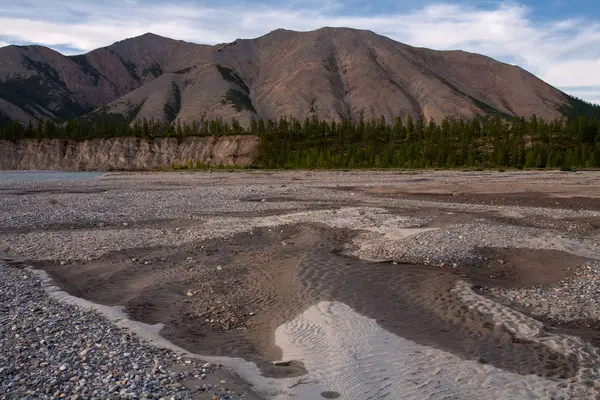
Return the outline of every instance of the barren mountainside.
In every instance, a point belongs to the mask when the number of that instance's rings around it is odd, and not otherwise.
[[[231,43],[209,46],[174,40],[151,34],[125,40],[83,55],[67,56],[41,46],[11,46],[0,48],[0,120],[12,119],[26,123],[36,119],[52,119],[62,121],[77,117],[111,117],[132,121],[138,118],[156,119],[167,122],[189,122],[203,118],[235,118],[246,125],[253,119],[273,119],[283,116],[332,120],[386,117],[387,121],[397,117],[424,115],[437,121],[448,115],[470,118],[477,115],[539,116],[548,119],[559,118],[570,105],[568,96],[519,67],[502,63],[485,56],[459,51],[437,51],[409,46],[371,32],[344,28],[323,28],[312,32],[277,30],[256,39],[239,39]]]

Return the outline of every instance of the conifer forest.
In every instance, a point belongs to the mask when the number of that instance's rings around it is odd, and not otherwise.
[[[119,137],[135,137],[148,139],[163,137],[182,139],[192,136],[254,135],[260,136],[260,153],[256,166],[262,168],[560,168],[600,168],[600,121],[596,115],[578,115],[554,121],[545,121],[534,116],[528,119],[497,116],[467,120],[448,117],[439,123],[409,116],[389,121],[384,119],[334,122],[308,118],[302,121],[284,117],[275,121],[254,120],[249,127],[243,127],[238,121],[203,120],[189,124],[167,124],[145,120],[131,122],[114,120],[92,121],[81,119],[58,123],[49,120],[24,125],[8,120],[0,121],[0,139],[10,140],[29,139],[59,139],[82,140]]]

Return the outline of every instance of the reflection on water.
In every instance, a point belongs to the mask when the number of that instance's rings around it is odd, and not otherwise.
[[[35,171],[28,170],[24,171],[0,171],[0,182],[31,181],[67,180],[72,180],[96,178],[102,176],[104,172],[74,172],[52,171]]]

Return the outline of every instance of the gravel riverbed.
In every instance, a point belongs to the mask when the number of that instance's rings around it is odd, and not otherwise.
[[[198,398],[193,392],[182,385],[183,381],[191,379],[201,380],[216,370],[215,366],[192,359],[187,359],[175,353],[146,344],[126,330],[117,327],[98,313],[83,310],[76,306],[61,303],[49,297],[43,288],[40,279],[29,271],[0,262],[0,355],[0,398],[7,399],[182,399]],[[222,385],[213,388],[209,383],[198,390],[218,399],[241,398],[241,394],[231,392]],[[185,371],[177,372],[171,367],[178,364],[185,366]]]
[[[600,263],[595,262],[576,267],[576,271],[573,276],[563,279],[557,284],[546,286],[536,286],[516,289],[486,288],[482,292],[494,295],[512,305],[516,305],[530,312],[533,316],[562,325],[577,325],[600,330]]]
[[[202,246],[212,241],[211,251],[218,252],[220,242],[239,258],[255,264],[257,277],[263,279],[259,269],[275,255],[261,250],[255,231],[268,236],[279,227],[313,225],[357,233],[344,248],[334,249],[346,255],[395,265],[416,264],[474,278],[481,293],[542,321],[584,328],[600,328],[600,184],[594,172],[381,172],[248,171],[244,172],[109,174],[101,178],[68,181],[0,182],[0,259],[11,260],[11,265],[0,262],[0,398],[165,399],[259,398],[236,387],[248,387],[241,381],[232,386],[228,379],[222,382],[219,368],[152,345],[97,313],[59,302],[47,293],[39,277],[21,266],[32,265],[42,269],[51,265],[66,276],[80,268],[92,287],[111,279],[97,274],[116,262],[121,264],[123,277],[142,276],[130,286],[141,288],[139,311],[152,302],[153,293],[142,293],[157,282],[178,282],[189,291],[200,275],[208,293],[216,293],[201,309],[210,311],[220,309],[218,302],[237,295],[232,285],[241,285],[237,276],[227,276],[229,255],[223,255],[210,269],[202,263],[215,256]],[[195,302],[203,293],[188,295],[180,290],[162,302]],[[292,248],[294,237],[275,241],[276,252]],[[129,300],[114,294],[121,302],[104,297],[106,304],[125,306]],[[244,236],[251,251],[241,251],[235,235]],[[270,285],[277,286],[279,275],[267,276]],[[140,271],[153,273],[150,283]],[[292,393],[295,385],[275,395]],[[78,295],[85,297],[85,286]]]

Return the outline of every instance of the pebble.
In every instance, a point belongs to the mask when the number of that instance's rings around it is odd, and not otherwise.
[[[169,365],[175,353],[143,343],[132,334],[114,325],[96,312],[83,310],[73,305],[60,303],[48,296],[38,278],[31,273],[11,267],[0,261],[0,306],[4,310],[0,315],[0,398],[39,399],[66,398],[77,399],[118,397],[124,399],[153,398],[175,398],[179,400],[192,399],[193,393],[182,386],[182,381],[199,374],[215,371],[205,367],[208,363],[185,360],[186,372],[177,373],[166,370],[161,374],[154,374],[155,358],[160,365]],[[19,332],[18,336],[2,334],[4,326],[12,332]],[[39,349],[23,343],[40,344]]]
[[[532,315],[561,325],[580,324],[586,321],[593,321],[585,325],[600,330],[600,261],[591,261],[578,267],[573,276],[569,277],[554,285],[529,287],[514,289],[507,289],[499,287],[491,288],[486,288],[482,291],[489,293],[510,303],[519,305],[529,310]]]
[[[292,180],[286,180],[285,198],[277,201],[254,201],[280,196],[284,191],[278,188],[266,188],[265,179],[272,183],[277,177],[250,174],[234,184],[214,185],[181,182],[178,175],[151,174],[116,179],[23,183],[0,183],[0,188],[7,192],[1,196],[0,228],[11,255],[32,259],[75,260],[93,259],[125,248],[146,248],[198,242],[249,230],[264,223],[275,229],[283,224],[301,222],[325,223],[334,227],[357,229],[380,226],[406,228],[428,226],[435,218],[428,217],[427,210],[434,210],[452,216],[450,222],[458,221],[465,216],[471,222],[443,223],[440,229],[397,240],[382,240],[379,232],[366,232],[372,242],[360,250],[373,259],[451,266],[482,262],[470,251],[477,246],[502,247],[518,247],[551,233],[553,239],[573,242],[597,251],[598,235],[576,236],[594,219],[600,217],[600,212],[594,210],[554,209],[542,207],[500,206],[422,200],[408,196],[385,198],[381,201],[358,190],[351,191],[353,206],[345,208],[349,192],[333,189],[342,179],[348,186],[367,185],[404,185],[407,178],[403,174],[355,173],[332,172],[318,173],[318,186],[301,182],[297,172],[288,173]],[[175,390],[169,385],[178,382],[161,368],[154,368],[154,359],[158,358],[160,365],[169,365],[172,355],[141,344],[131,337],[123,339],[121,331],[99,316],[50,300],[31,275],[0,267],[0,303],[8,312],[0,314],[0,329],[12,329],[0,337],[0,388],[12,390],[5,396],[22,398],[25,392],[23,385],[13,380],[17,374],[13,368],[27,366],[20,374],[23,381],[47,378],[39,381],[43,395],[31,395],[41,399],[72,394],[66,383],[80,370],[91,395],[82,397],[108,398],[107,391],[131,373],[138,377],[136,389],[129,386],[125,395],[188,398],[189,392]],[[551,288],[530,288],[501,294],[511,301],[526,305],[559,319],[584,316],[577,307],[592,316],[600,310],[596,270],[592,269]],[[64,230],[46,229],[55,226],[128,226],[136,221],[177,221],[192,220],[193,227],[170,229],[151,224],[135,229],[82,229]],[[64,191],[61,197],[69,207],[54,207],[50,213],[43,190]],[[516,218],[527,221],[530,226],[520,226],[488,220],[490,212],[499,218]],[[441,181],[440,176],[456,174],[461,179],[461,173],[427,172],[428,179]],[[11,191],[37,190],[40,195],[23,197],[12,195]],[[469,182],[489,180],[489,173],[469,174]],[[388,208],[411,210],[410,217],[389,213]],[[81,193],[98,188],[107,188],[80,201]],[[196,368],[195,375],[201,376],[212,370],[208,367]],[[105,366],[109,363],[120,371],[116,376]],[[29,310],[41,305],[45,306],[40,315]],[[547,310],[542,302],[549,303],[548,298],[557,306]],[[169,190],[168,196],[147,187]],[[215,316],[209,314],[207,320],[220,325]],[[69,368],[61,372],[58,367],[67,361]],[[262,211],[281,214],[272,219]],[[301,212],[319,206],[314,213]],[[133,378],[129,375],[127,385],[132,385]],[[90,343],[90,351],[80,355]],[[187,263],[195,262],[193,257],[187,257]],[[245,201],[251,191],[253,200]],[[58,340],[51,335],[61,332]],[[577,224],[567,220],[577,218]],[[515,172],[516,180],[523,179]],[[122,355],[130,351],[130,358]],[[171,183],[182,183],[181,188]]]

